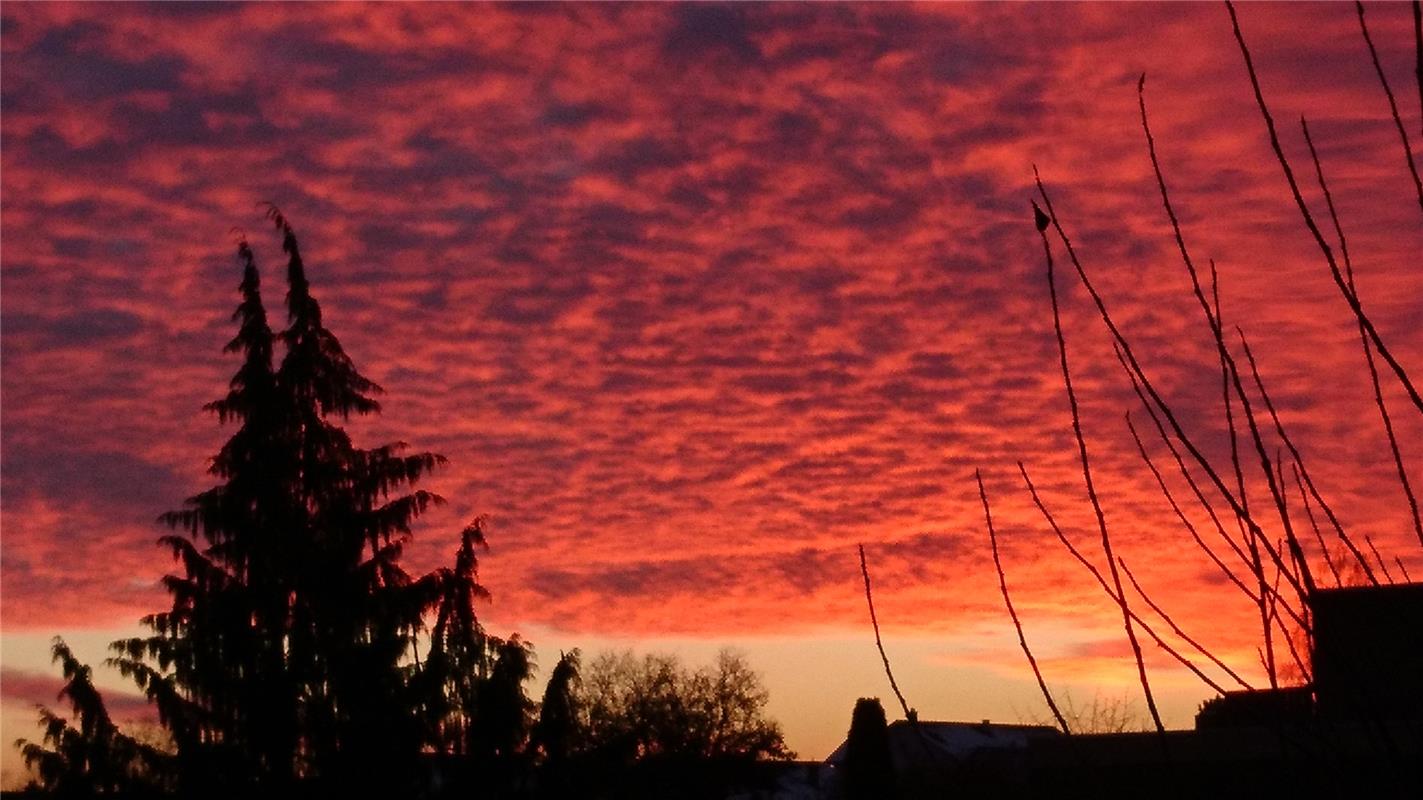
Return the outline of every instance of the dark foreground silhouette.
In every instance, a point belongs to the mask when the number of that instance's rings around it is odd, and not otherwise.
[[[69,719],[41,708],[42,740],[16,742],[36,778],[34,789],[65,797],[177,795],[187,797],[720,796],[728,786],[755,781],[757,761],[789,758],[778,726],[764,718],[765,691],[741,658],[727,652],[713,668],[690,672],[670,657],[608,657],[591,663],[585,688],[579,652],[561,654],[540,704],[525,694],[536,665],[533,646],[515,634],[503,639],[485,632],[475,611],[488,592],[478,583],[478,552],[486,548],[484,524],[478,518],[461,531],[453,566],[412,577],[401,564],[416,518],[442,498],[416,486],[444,457],[397,444],[358,448],[341,426],[353,416],[378,414],[380,387],[361,375],[327,326],[310,287],[295,232],[278,208],[266,206],[287,258],[286,327],[276,332],[268,321],[255,254],[244,238],[237,249],[242,272],[236,334],[225,350],[242,358],[224,396],[205,407],[235,431],[210,463],[215,484],[160,519],[175,532],[160,539],[178,567],[163,580],[172,606],[142,619],[150,634],[114,643],[108,665],[134,681],[155,708],[162,734],[140,743],[112,722],[85,666],[57,639],[52,652],[67,681],[59,697],[72,705]]]

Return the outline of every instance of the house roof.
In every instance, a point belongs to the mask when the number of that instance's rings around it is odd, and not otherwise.
[[[1042,725],[1000,724],[988,722],[919,721],[913,724],[905,720],[897,720],[889,725],[887,731],[891,754],[896,764],[903,765],[925,761],[939,762],[961,760],[981,750],[1005,750],[1025,749],[1031,739],[1060,736],[1056,728]],[[837,766],[843,762],[848,742],[843,742],[826,758],[826,763]]]

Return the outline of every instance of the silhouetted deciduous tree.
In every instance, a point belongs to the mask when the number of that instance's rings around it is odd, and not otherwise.
[[[606,654],[593,661],[583,681],[588,694],[589,746],[611,756],[631,760],[653,756],[759,760],[794,757],[786,747],[778,724],[764,715],[768,695],[756,673],[750,670],[742,656],[723,650],[714,669],[686,670],[674,656],[650,654],[639,660],[630,653]]]

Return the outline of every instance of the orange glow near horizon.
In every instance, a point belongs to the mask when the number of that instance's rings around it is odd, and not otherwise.
[[[209,484],[203,469],[228,432],[199,410],[222,391],[237,362],[222,355],[239,278],[228,229],[243,226],[257,250],[271,319],[284,320],[281,253],[254,204],[271,199],[293,220],[328,322],[360,369],[387,389],[382,416],[350,425],[364,446],[399,439],[450,458],[427,485],[450,501],[424,518],[407,558],[414,573],[451,559],[463,522],[489,514],[491,550],[481,563],[490,631],[528,633],[548,667],[561,646],[673,648],[697,661],[724,645],[743,648],[764,673],[793,748],[818,759],[843,737],[856,696],[889,696],[870,634],[854,546],[866,544],[888,650],[924,718],[1045,718],[1001,603],[972,471],[984,471],[1015,602],[1050,684],[1115,695],[1136,691],[1117,610],[1046,531],[1016,473],[1021,459],[1071,536],[1100,561],[1056,360],[1040,247],[1029,206],[1036,163],[1085,263],[1162,390],[1215,457],[1224,453],[1218,369],[1155,188],[1136,109],[1136,80],[1144,72],[1155,141],[1195,257],[1218,263],[1225,317],[1248,335],[1282,415],[1341,520],[1420,576],[1423,564],[1376,412],[1352,317],[1301,224],[1270,150],[1224,10],[1213,5],[207,5],[172,7],[9,3],[3,9],[3,628],[4,764],[34,702],[53,702],[45,643],[54,632],[80,636],[84,657],[166,603],[156,517]],[[1349,6],[1251,4],[1240,11],[1267,94],[1311,203],[1323,208],[1295,120],[1307,115],[1347,231],[1363,303],[1401,361],[1423,378],[1422,227],[1387,108]],[[1075,385],[1115,545],[1156,602],[1249,680],[1262,683],[1253,608],[1190,543],[1139,458],[1122,419],[1136,405],[1086,293],[1059,273]],[[1378,6],[1368,18],[1412,135],[1420,130],[1408,8]],[[1208,689],[1154,648],[1147,662],[1183,727]],[[1410,474],[1423,483],[1423,425],[1396,383],[1385,382]]]

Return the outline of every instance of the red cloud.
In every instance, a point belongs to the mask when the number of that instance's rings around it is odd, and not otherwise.
[[[1346,521],[1390,552],[1412,553],[1350,319],[1281,188],[1220,9],[1191,6],[848,6],[106,7],[19,4],[4,8],[5,624],[13,629],[125,623],[163,604],[154,518],[198,489],[224,432],[197,410],[220,392],[235,364],[220,355],[237,280],[227,230],[260,226],[254,203],[273,199],[296,220],[330,324],[365,371],[390,389],[384,418],[355,426],[361,442],[400,438],[451,457],[433,486],[453,502],[418,533],[416,567],[448,559],[462,518],[483,511],[495,517],[484,572],[499,625],[543,624],[576,633],[721,634],[864,625],[853,545],[869,545],[883,617],[902,630],[937,631],[1003,623],[970,474],[982,467],[1000,517],[1008,576],[1027,619],[1093,631],[1113,609],[1043,529],[1015,474],[1023,458],[1067,527],[1095,555],[1053,352],[1042,267],[1028,207],[1032,163],[1039,164],[1094,276],[1186,423],[1222,452],[1213,357],[1159,208],[1135,112],[1135,77],[1145,69],[1158,145],[1195,251],[1219,261],[1226,314],[1250,333],[1287,421]],[[1385,112],[1346,8],[1243,9],[1279,118],[1310,113],[1356,255],[1362,296],[1406,364],[1423,363],[1417,275],[1400,259],[1423,248]],[[1120,422],[1132,399],[1085,297],[1066,287],[1066,320],[1090,440],[1119,549],[1164,606],[1250,667],[1249,605],[1217,580],[1157,494]],[[1391,73],[1406,79],[1407,13],[1382,7],[1370,17]],[[260,248],[273,309],[282,295],[275,242]],[[1419,441],[1417,419],[1403,419],[1403,442]]]

